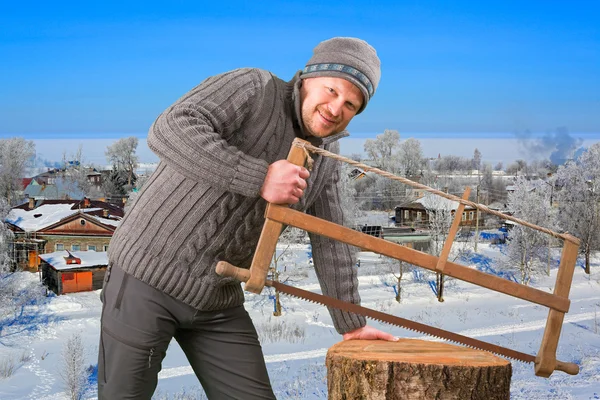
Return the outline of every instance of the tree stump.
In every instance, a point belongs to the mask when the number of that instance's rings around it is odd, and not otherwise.
[[[397,343],[377,340],[356,340],[340,342],[330,348],[327,354],[326,361],[328,381],[328,399],[333,400],[462,400],[466,399],[497,400],[510,399],[510,383],[512,371],[510,362],[487,352],[443,343],[412,339],[400,339]]]

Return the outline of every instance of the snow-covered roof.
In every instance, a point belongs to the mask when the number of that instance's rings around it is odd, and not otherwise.
[[[81,268],[87,268],[97,266],[106,266],[108,263],[108,259],[107,252],[83,251],[71,251],[70,253],[81,260],[81,264],[67,264],[65,258],[69,256],[68,251],[59,251],[40,255],[38,256],[57,270],[67,270]]]
[[[425,196],[417,199],[412,203],[417,203],[422,205],[427,208],[457,210],[460,204],[461,203],[439,196]],[[473,207],[469,206],[465,206],[465,209],[473,209]]]
[[[106,225],[117,227],[119,225],[120,221],[121,220],[117,220],[100,217],[96,215],[91,215],[91,217],[103,224]]]
[[[73,204],[44,204],[32,210],[26,210],[19,208],[13,208],[6,218],[6,221],[14,225],[27,232],[34,232],[54,224],[63,219],[79,212],[81,210],[72,210]],[[102,223],[109,225],[113,225],[119,221],[108,222],[111,220],[95,217]],[[94,212],[102,209],[96,208],[80,209],[85,213]]]

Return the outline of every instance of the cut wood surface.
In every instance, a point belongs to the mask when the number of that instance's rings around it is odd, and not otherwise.
[[[452,400],[473,399],[492,400],[510,398],[511,363],[506,360],[487,352],[443,343],[412,339],[400,339],[397,343],[377,340],[361,340],[343,341],[331,347],[327,353],[326,362],[328,373],[328,399],[333,400],[409,400],[447,399]]]

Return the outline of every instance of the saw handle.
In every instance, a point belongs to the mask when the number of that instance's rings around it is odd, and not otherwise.
[[[229,263],[225,261],[218,261],[216,268],[216,273],[221,276],[226,277],[231,277],[238,280],[242,282],[247,282],[250,278],[250,274],[251,276],[250,270],[236,267]]]
[[[576,375],[578,374],[580,369],[578,365],[574,363],[564,362],[560,361],[556,361],[555,369],[566,373],[572,375]]]

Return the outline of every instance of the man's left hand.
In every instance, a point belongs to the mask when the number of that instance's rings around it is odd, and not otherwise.
[[[374,328],[368,325],[343,334],[343,340],[377,340],[398,341],[399,338],[387,333]]]

